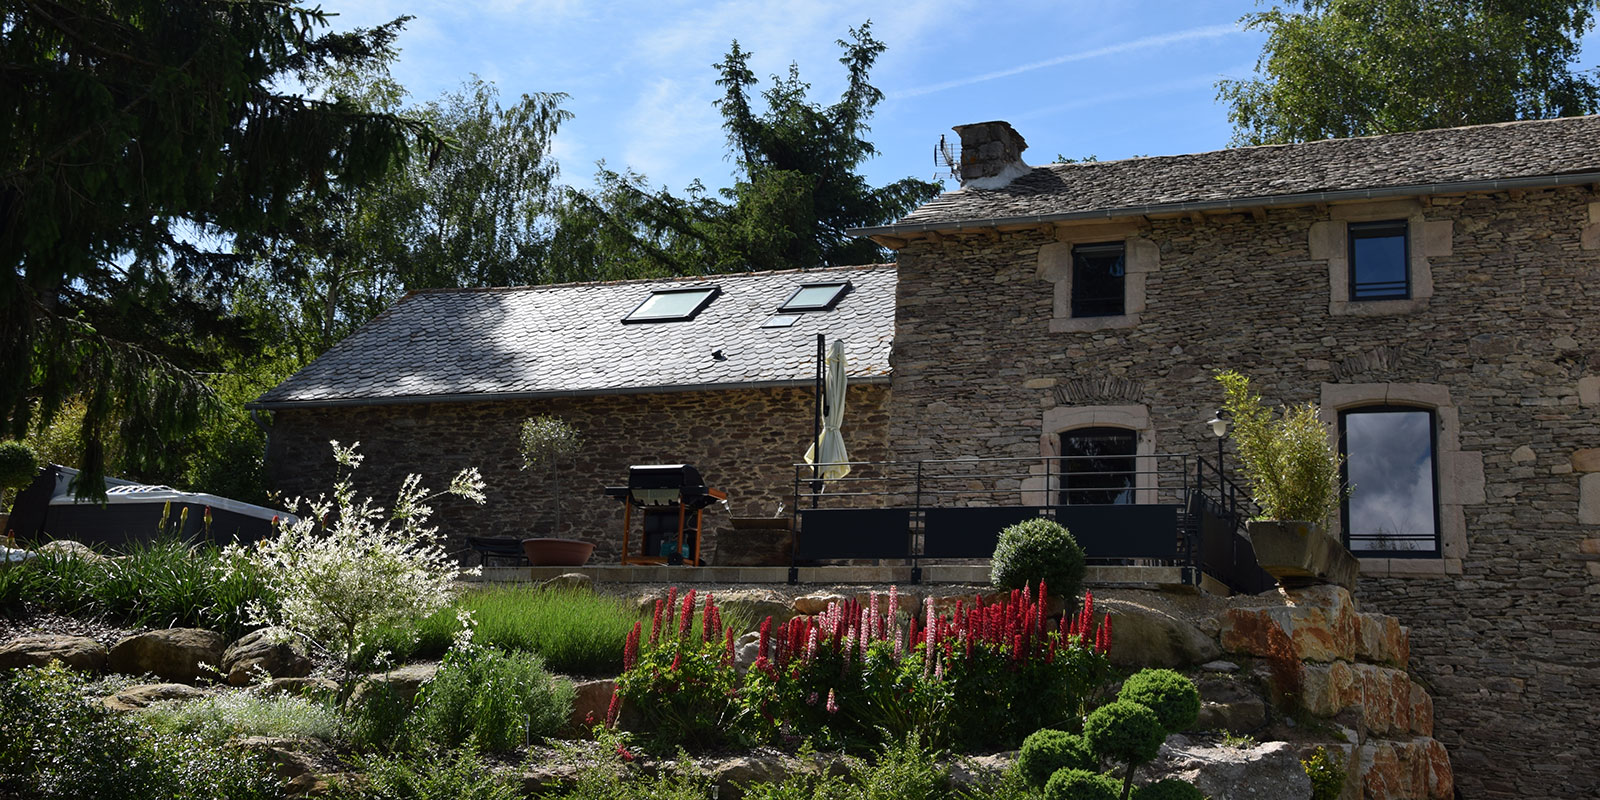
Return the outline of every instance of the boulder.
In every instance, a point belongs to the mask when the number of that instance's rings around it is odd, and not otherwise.
[[[1096,599],[1096,617],[1108,612],[1112,620],[1112,645],[1108,656],[1113,664],[1120,666],[1159,667],[1180,667],[1209,662],[1222,653],[1214,639],[1205,635],[1194,625],[1181,618],[1149,606],[1122,599]]]
[[[264,675],[273,678],[283,677],[300,678],[310,674],[313,665],[302,642],[285,629],[272,627],[247,633],[228,646],[221,657],[222,670],[232,686],[248,685]]]
[[[537,583],[534,589],[541,590],[551,590],[577,592],[593,592],[593,578],[589,575],[581,573],[566,573]]]
[[[351,704],[359,703],[366,695],[381,686],[394,693],[397,698],[407,704],[413,703],[422,686],[432,681],[441,666],[437,663],[422,663],[401,667],[387,672],[370,675],[357,686],[350,699]]]
[[[951,764],[950,777],[952,787],[962,796],[983,796],[976,793],[996,781],[1015,764],[1019,751],[1006,751],[990,755],[980,755],[958,758]]]
[[[1141,785],[1165,778],[1176,778],[1192,782],[1203,795],[1213,800],[1310,800],[1311,785],[1294,748],[1287,742],[1266,742],[1247,749],[1194,743],[1182,735],[1173,735],[1162,746],[1157,758],[1136,770],[1135,785]]]
[[[1376,735],[1405,735],[1417,728],[1431,729],[1431,701],[1404,671],[1375,665],[1336,662],[1328,665],[1308,664],[1302,672],[1301,701],[1309,712],[1321,716],[1333,716],[1347,709],[1355,709],[1364,729]],[[1427,721],[1413,720],[1413,711],[1426,711]]]
[[[851,598],[841,594],[830,592],[816,592],[795,598],[792,603],[794,612],[803,615],[812,616],[823,613],[831,602],[844,602]]]
[[[1287,588],[1317,584],[1332,584],[1353,590],[1359,574],[1359,562],[1341,542],[1325,533],[1319,526],[1303,521],[1252,521],[1247,526],[1258,564]]]
[[[767,589],[737,589],[733,590],[714,592],[713,597],[726,619],[730,621],[741,619],[746,620],[751,628],[758,626],[765,617],[771,616],[775,624],[787,622],[795,614],[792,605],[781,593]],[[703,607],[703,599],[697,596],[697,606]]]
[[[780,783],[796,771],[798,763],[777,751],[758,751],[722,759],[709,766],[709,776],[715,786],[713,797],[738,800],[744,796],[744,787],[757,783]]]
[[[741,674],[754,664],[759,654],[759,645],[760,637],[759,632],[750,632],[741,636],[736,640],[735,651],[735,664]]]
[[[1268,722],[1267,701],[1245,681],[1213,678],[1199,680],[1196,684],[1202,699],[1202,706],[1196,723],[1192,727],[1192,731],[1229,731],[1235,733],[1248,733],[1260,729]]]
[[[1404,668],[1409,660],[1409,642],[1408,629],[1401,625],[1396,617],[1378,614],[1357,613],[1358,636],[1356,643],[1356,654],[1359,659],[1375,663]]]
[[[103,699],[101,704],[113,711],[127,712],[147,707],[153,703],[164,701],[184,701],[204,698],[209,693],[186,684],[163,683],[138,685],[126,688],[109,697]]]
[[[221,633],[200,629],[174,628],[148,632],[123,638],[112,646],[108,655],[108,668],[113,672],[131,674],[152,673],[166,680],[193,683],[201,677],[215,677],[227,643]]]
[[[522,797],[543,797],[568,790],[575,786],[584,767],[578,763],[567,760],[559,761],[532,761],[524,766],[524,770],[519,777]]]
[[[1348,591],[1340,587],[1319,586],[1283,592],[1284,604],[1255,607],[1231,608],[1223,614],[1220,633],[1221,646],[1227,651],[1265,657],[1287,656],[1304,661],[1328,662],[1355,660],[1360,627],[1354,604]]]
[[[91,672],[105,671],[108,655],[107,647],[88,637],[59,635],[37,634],[19,637],[0,647],[0,669],[11,669],[29,666],[42,666],[57,660],[76,670]]]
[[[586,735],[594,726],[605,723],[615,684],[612,679],[574,682],[576,693],[567,726],[567,733],[576,736]]]
[[[58,558],[76,558],[92,563],[104,563],[110,561],[110,558],[77,541],[61,539],[45,543],[35,548],[37,553]]]
[[[1361,796],[1370,800],[1447,800],[1454,796],[1453,773],[1446,750],[1442,744],[1428,736],[1399,740],[1370,740],[1357,748],[1356,754]]]

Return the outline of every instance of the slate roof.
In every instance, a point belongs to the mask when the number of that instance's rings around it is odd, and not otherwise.
[[[408,296],[250,405],[259,408],[381,404],[409,399],[464,400],[802,384],[813,380],[817,332],[844,341],[851,379],[886,379],[894,327],[896,276],[894,264],[869,266],[711,276],[692,278],[489,289],[419,291]],[[656,289],[716,284],[722,292],[691,321],[634,324],[620,322]],[[804,312],[791,328],[761,328],[799,284],[848,279],[853,287],[831,310]]]
[[[1483,125],[1297,144],[1234,148],[1196,154],[1039,166],[999,189],[964,188],[940,195],[893,225],[854,231],[868,235],[978,221],[1023,221],[1110,216],[1117,209],[1126,215],[1185,209],[1184,204],[1225,206],[1228,202],[1332,193],[1358,198],[1362,191],[1508,180],[1516,180],[1600,172],[1600,116]]]

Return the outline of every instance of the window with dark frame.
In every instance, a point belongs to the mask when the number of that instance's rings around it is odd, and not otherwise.
[[[1089,427],[1070,430],[1060,433],[1060,504],[1065,505],[1110,505],[1133,504],[1137,470],[1136,464],[1137,432],[1129,429],[1106,427]]]
[[[718,286],[700,286],[689,288],[656,290],[631,312],[623,318],[622,323],[632,323],[684,321],[692,319],[712,301],[721,292]]]
[[[1348,259],[1350,282],[1349,296],[1352,301],[1403,299],[1410,298],[1408,225],[1405,220],[1363,223],[1351,223],[1348,227],[1349,246]]]
[[[1122,242],[1077,245],[1073,249],[1073,267],[1071,289],[1071,317],[1087,317],[1117,316],[1125,313],[1125,279],[1126,271],[1125,246]]]
[[[848,281],[804,284],[798,287],[778,309],[779,313],[788,313],[808,311],[823,311],[832,309],[853,285]]]
[[[1341,477],[1352,490],[1342,501],[1344,542],[1354,555],[1371,558],[1406,558],[1440,556],[1436,419],[1433,410],[1406,406],[1368,406],[1340,412],[1340,445],[1344,460]]]

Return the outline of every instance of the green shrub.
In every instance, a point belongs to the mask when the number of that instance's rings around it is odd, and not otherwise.
[[[992,560],[991,583],[1003,588],[1018,589],[1044,581],[1050,592],[1060,597],[1073,598],[1078,595],[1086,568],[1084,552],[1066,528],[1050,520],[1036,518],[1009,526],[1001,532]]]
[[[1061,769],[1051,776],[1044,789],[1044,800],[1120,800],[1120,788],[1115,780],[1105,775],[1081,769]]]
[[[552,677],[536,654],[521,652],[510,653],[488,648],[474,648],[466,652],[451,652],[434,679],[422,689],[421,699],[411,721],[419,739],[455,748],[473,740],[479,748],[489,751],[507,751],[555,733],[568,719],[576,692],[570,682]]]
[[[8,507],[14,491],[24,488],[32,482],[39,472],[39,465],[37,457],[32,448],[20,441],[2,441],[0,445],[0,512]]]
[[[341,722],[336,712],[326,704],[295,696],[262,697],[248,692],[238,691],[191,701],[173,701],[157,703],[139,713],[139,718],[152,729],[166,734],[192,734],[210,743],[247,736],[334,739],[338,737]]]
[[[1201,705],[1200,695],[1194,683],[1188,678],[1170,669],[1144,669],[1130,677],[1124,684],[1118,696],[1120,700],[1136,702],[1146,706],[1155,712],[1163,727],[1170,733],[1186,730],[1196,723]]]
[[[1260,510],[1260,519],[1300,520],[1321,524],[1337,509],[1344,493],[1339,483],[1342,457],[1332,445],[1327,425],[1323,423],[1316,405],[1310,402],[1284,409],[1282,419],[1275,419],[1273,413],[1251,389],[1249,378],[1235,371],[1219,371],[1215,377],[1225,390],[1225,408],[1234,420],[1233,438],[1253,497]]]
[[[1156,713],[1144,705],[1130,701],[1120,700],[1095,709],[1085,720],[1084,737],[1092,752],[1098,756],[1132,765],[1147,762],[1155,757],[1168,734]]]
[[[1302,761],[1302,765],[1312,784],[1311,800],[1336,800],[1341,795],[1346,776],[1338,755],[1319,745],[1310,758]]]
[[[4,720],[0,748],[0,797],[25,797],[37,800],[79,800],[104,797],[122,800],[264,800],[283,796],[282,787],[267,765],[250,755],[222,751],[193,737],[154,734],[141,730],[138,724],[85,699],[83,681],[63,666],[55,664],[48,667],[19,669],[0,679],[0,720]]]
[[[1061,769],[1078,769],[1093,770],[1098,766],[1083,737],[1067,732],[1050,729],[1041,729],[1028,736],[1022,744],[1016,765],[1019,772],[1030,787],[1042,789],[1054,773]]]
[[[944,797],[949,783],[949,771],[939,766],[939,753],[928,750],[918,734],[910,734],[903,739],[891,743],[870,762],[851,760],[850,765],[852,777],[860,786],[864,800],[933,800]]]
[[[384,750],[404,749],[406,725],[412,712],[413,704],[397,692],[389,682],[372,680],[348,700],[344,712],[345,736],[355,747],[365,750],[373,749]]]
[[[1135,789],[1132,795],[1133,800],[1204,800],[1204,795],[1198,788],[1191,783],[1180,779],[1168,778]]]
[[[369,756],[359,759],[357,764],[365,779],[348,785],[339,785],[327,796],[335,800],[515,800],[522,796],[517,787],[495,775],[470,747],[452,751],[407,753],[392,756]]]

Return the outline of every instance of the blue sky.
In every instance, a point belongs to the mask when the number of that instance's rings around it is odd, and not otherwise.
[[[754,54],[750,66],[763,80],[797,62],[817,101],[832,102],[843,86],[837,41],[867,18],[888,49],[872,73],[873,83],[888,96],[873,119],[871,139],[882,153],[864,168],[875,185],[910,175],[933,178],[933,147],[952,125],[995,119],[1009,120],[1030,144],[1024,160],[1037,165],[1061,155],[1107,159],[1211,150],[1226,146],[1231,133],[1224,108],[1214,101],[1216,80],[1251,75],[1264,35],[1239,28],[1238,19],[1258,7],[1248,0],[1229,2],[868,2],[733,0],[718,2],[582,2],[574,0],[323,0],[337,28],[371,25],[405,13],[415,17],[399,40],[401,55],[393,74],[419,101],[435,97],[475,73],[496,83],[505,97],[540,91],[568,93],[575,118],[564,126],[554,146],[565,183],[588,186],[597,160],[646,173],[652,183],[680,190],[696,177],[714,189],[731,183],[732,170],[714,101],[719,95],[713,68],[734,38]]]

